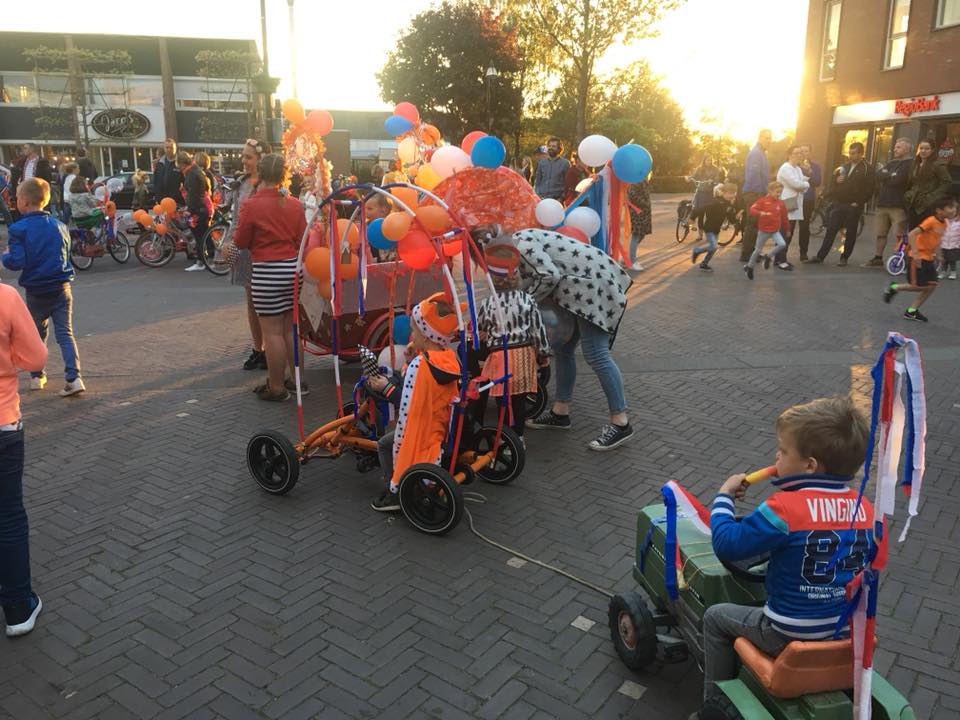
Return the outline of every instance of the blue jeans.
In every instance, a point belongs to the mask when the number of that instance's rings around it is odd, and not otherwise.
[[[636,254],[639,246],[645,236],[634,233],[635,234],[631,234],[629,248],[629,260],[631,264],[635,263],[637,260]]]
[[[31,598],[31,589],[28,518],[22,502],[22,481],[24,462],[24,431],[20,430],[11,432],[0,432],[0,605],[12,605],[24,602]]]
[[[707,252],[706,257],[702,260],[702,265],[707,265],[715,254],[718,246],[717,233],[705,232],[704,237],[706,244],[701,246],[695,246],[692,251],[697,254]]]
[[[581,346],[583,357],[596,375],[606,396],[610,415],[615,415],[626,411],[627,407],[623,382],[621,374],[611,355],[609,347],[611,336],[599,327],[576,316],[576,325],[572,337],[565,344],[553,348],[556,368],[556,401],[564,403],[571,402],[577,375],[575,353],[577,345]]]
[[[772,260],[780,251],[786,247],[786,242],[779,231],[774,232],[758,231],[755,248],[749,259],[748,264],[750,266],[754,265],[757,261],[767,240],[771,238],[775,241],[775,247],[766,255]]]
[[[48,321],[52,319],[54,326],[55,336],[63,357],[66,382],[73,382],[80,374],[80,366],[79,355],[72,329],[72,294],[70,285],[65,283],[61,289],[49,293],[33,294],[28,290],[26,294],[26,304],[37,327],[41,340],[46,343],[48,332]],[[32,377],[42,377],[44,371],[30,373]]]

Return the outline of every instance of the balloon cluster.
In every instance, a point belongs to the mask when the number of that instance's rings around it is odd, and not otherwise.
[[[165,197],[158,203],[154,205],[151,212],[141,209],[134,212],[132,216],[134,220],[146,229],[153,229],[156,234],[162,236],[166,234],[169,228],[168,223],[172,218],[176,212],[177,208],[176,201],[170,197]]]
[[[286,164],[291,173],[299,173],[305,180],[314,179],[314,189],[324,197],[331,192],[331,168],[324,158],[325,144],[321,139],[332,131],[334,124],[331,114],[325,110],[313,110],[307,114],[299,101],[291,98],[284,101],[281,106],[282,114],[290,125],[281,138],[285,151]]]
[[[457,173],[472,167],[497,168],[502,164],[506,155],[506,149],[501,140],[480,131],[474,131],[467,134],[459,146],[444,144],[439,131],[436,127],[422,122],[417,108],[410,102],[401,102],[395,107],[394,114],[385,120],[384,126],[387,133],[395,137],[398,143],[397,152],[405,173],[424,189],[431,191],[442,181]]]
[[[582,140],[578,147],[578,157],[585,165],[596,168],[604,168],[609,165],[610,170],[617,179],[624,183],[637,183],[647,179],[652,169],[652,156],[644,147],[631,143],[619,147],[609,138],[599,135],[590,135]],[[577,207],[567,213],[559,201],[552,199],[543,199],[536,205],[536,220],[543,226],[587,243],[601,229],[602,221],[597,211],[587,207]],[[585,191],[593,182],[595,178],[589,178],[579,183],[576,189],[578,193]]]

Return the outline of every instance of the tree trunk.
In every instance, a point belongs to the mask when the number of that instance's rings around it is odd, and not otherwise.
[[[587,109],[590,78],[591,74],[585,57],[578,68],[577,89],[576,132],[575,142],[578,143],[586,136],[587,128]]]

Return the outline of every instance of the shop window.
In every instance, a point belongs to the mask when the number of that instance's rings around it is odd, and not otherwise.
[[[939,0],[937,7],[936,20],[935,24],[937,28],[960,24],[960,0]]]
[[[884,69],[898,69],[903,67],[907,41],[911,0],[890,0],[890,12],[885,50]]]
[[[834,80],[835,76],[842,4],[842,0],[828,0],[824,8],[824,24],[822,50],[820,66],[820,81],[826,81]]]

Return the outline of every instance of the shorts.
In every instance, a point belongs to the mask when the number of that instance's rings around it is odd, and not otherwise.
[[[911,260],[908,259],[907,275],[911,285],[919,287],[924,287],[931,284],[936,285],[938,281],[936,265],[935,261],[925,260],[921,260],[920,266],[916,267]]]
[[[886,238],[892,226],[897,234],[901,234],[906,232],[907,226],[907,220],[906,211],[901,207],[889,207],[879,206],[875,208],[874,220],[877,237]]]
[[[293,309],[293,299],[295,280],[297,276],[297,258],[276,261],[252,262],[251,293],[254,309],[258,316],[269,316],[280,315]]]

